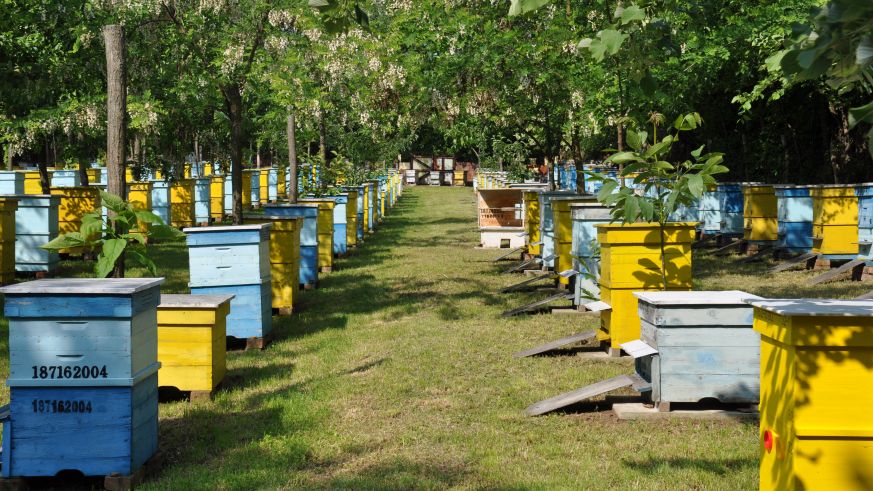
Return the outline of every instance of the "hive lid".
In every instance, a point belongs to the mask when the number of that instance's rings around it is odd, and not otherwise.
[[[216,308],[223,304],[232,300],[236,295],[208,295],[186,294],[162,294],[158,308]]]
[[[0,289],[0,293],[9,294],[67,294],[71,295],[90,294],[128,295],[143,291],[160,285],[165,282],[164,278],[135,278],[115,279],[68,278],[64,279],[41,279],[7,286]]]
[[[764,300],[763,298],[758,296],[741,291],[646,291],[644,292],[635,292],[634,295],[640,300],[653,305],[695,305],[718,306],[745,306],[749,301]]]
[[[185,228],[184,227],[183,232],[188,234],[193,233],[208,233],[213,232],[236,231],[245,231],[249,230],[254,231],[259,231],[265,228],[269,228],[273,224],[265,223],[263,224],[240,225],[230,226],[203,227]]]
[[[764,300],[747,302],[755,307],[784,316],[810,316],[873,317],[873,300],[847,300],[825,299],[768,299]]]

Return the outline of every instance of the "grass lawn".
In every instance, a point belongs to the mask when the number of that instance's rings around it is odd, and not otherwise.
[[[212,402],[160,404],[160,442],[168,461],[164,472],[145,486],[150,489],[252,489],[335,488],[359,489],[462,488],[519,489],[755,489],[757,485],[757,430],[754,424],[731,422],[624,422],[603,410],[525,418],[521,412],[531,402],[632,370],[630,359],[591,359],[572,349],[554,356],[516,360],[511,353],[593,326],[593,321],[569,316],[534,315],[502,320],[498,314],[531,298],[531,294],[500,295],[499,289],[519,279],[498,273],[507,266],[491,263],[497,252],[478,250],[474,195],[470,189],[420,187],[409,189],[381,227],[322,281],[322,289],[304,293],[298,314],[273,320],[279,339],[263,352],[236,352],[229,354],[226,386]],[[733,259],[716,259],[699,252],[695,258],[695,289],[740,289],[765,296],[853,297],[869,289],[849,282],[811,288],[802,285],[812,273],[794,272],[774,276],[763,272],[767,264],[733,265]],[[161,244],[154,249],[159,267],[168,278],[165,292],[187,292],[187,255],[183,244]],[[63,263],[68,275],[86,274],[82,263]],[[0,370],[9,371],[5,358]]]

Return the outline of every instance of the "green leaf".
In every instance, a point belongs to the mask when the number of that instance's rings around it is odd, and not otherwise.
[[[157,239],[177,239],[185,237],[184,233],[174,228],[164,225],[152,225],[149,230],[149,237]]]
[[[700,147],[695,150],[691,152],[691,155],[696,158],[700,158],[705,147],[705,145],[701,145]]]
[[[124,251],[127,245],[127,240],[123,239],[109,239],[104,241],[101,251],[97,259],[97,263],[95,267],[95,273],[98,278],[104,278],[109,276],[112,272],[118,259]]]
[[[112,212],[119,213],[123,211],[128,207],[127,203],[118,196],[107,192],[101,191],[100,194],[103,206]]]
[[[871,102],[865,105],[849,109],[849,118],[848,118],[850,127],[853,128],[861,122],[873,123],[873,100]]]
[[[64,249],[86,246],[87,244],[80,232],[71,232],[59,236],[44,245],[40,246],[42,249],[54,251]]]
[[[626,133],[628,145],[634,150],[638,152],[641,150],[643,143],[638,133],[632,129],[628,129]]]
[[[139,210],[135,212],[136,219],[140,222],[150,224],[165,225],[162,219],[151,211]]]
[[[623,164],[629,162],[637,162],[644,161],[638,155],[633,152],[619,152],[610,156],[605,162],[612,162],[618,164]]]
[[[704,193],[705,187],[703,180],[701,176],[697,174],[687,174],[688,182],[688,187],[689,191],[694,198],[699,198]]]
[[[623,9],[621,13],[621,21],[622,25],[637,21],[641,21],[645,19],[645,12],[641,8],[636,5],[631,5]]]
[[[598,201],[605,202],[606,198],[612,194],[618,186],[618,182],[614,180],[609,180],[604,182],[602,186],[598,192],[597,197]]]
[[[608,29],[600,31],[599,36],[607,54],[616,55],[619,51],[622,45],[628,36],[620,31],[613,29]]]
[[[148,270],[148,272],[154,276],[157,276],[157,269],[155,264],[153,260],[141,251],[134,249],[130,249],[128,253],[132,260],[139,264]]]
[[[515,16],[530,12],[540,8],[550,3],[554,0],[512,0],[508,15],[511,16]],[[322,1],[324,0],[317,0]]]
[[[624,203],[624,219],[625,223],[632,223],[636,222],[639,216],[640,209],[637,196],[629,196]]]
[[[653,222],[654,210],[654,204],[647,199],[640,199],[638,203],[639,204],[641,216],[644,221],[649,222]]]

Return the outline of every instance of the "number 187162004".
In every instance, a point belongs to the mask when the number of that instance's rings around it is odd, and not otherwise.
[[[49,366],[41,365],[32,367],[33,372],[32,379],[87,379],[108,378],[107,366],[88,365],[82,366]]]

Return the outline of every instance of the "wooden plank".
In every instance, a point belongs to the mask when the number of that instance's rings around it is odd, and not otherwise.
[[[511,250],[505,254],[502,255],[494,259],[493,262],[498,262],[505,259],[514,254],[521,253],[526,247],[527,246],[523,246]]]
[[[554,276],[547,274],[543,274],[525,280],[521,282],[505,288],[501,290],[501,293],[508,293],[512,292],[519,291],[544,279],[554,279]]]
[[[815,260],[819,258],[820,254],[810,252],[812,253],[807,253],[788,260],[774,267],[769,270],[770,273],[775,273],[787,271],[799,266],[805,264],[806,269],[810,269]]]
[[[768,254],[773,252],[773,247],[769,246],[762,246],[758,251],[751,255],[741,259],[737,261],[736,260],[737,264],[744,264],[758,261],[762,259],[764,255]]]
[[[645,384],[637,375],[621,375],[592,384],[536,403],[526,408],[525,413],[528,416],[539,416],[606,393],[611,391],[630,386],[644,388]]]
[[[516,358],[520,358],[532,356],[544,353],[550,351],[572,344],[587,342],[596,338],[596,331],[592,330],[589,330],[556,340],[530,349],[518,352],[513,355]]]
[[[746,410],[722,409],[706,409],[672,410],[668,412],[659,411],[658,407],[648,407],[642,403],[623,403],[613,404],[612,410],[620,420],[673,420],[680,419],[703,420],[727,420],[731,421],[742,420],[756,420],[760,415],[753,409]]]
[[[857,268],[863,268],[866,262],[864,259],[856,259],[828,272],[810,280],[808,284],[811,285],[815,285],[837,280],[842,276],[853,272]]]
[[[873,291],[867,293],[857,297],[853,300],[873,300]]]
[[[563,293],[559,293],[515,309],[503,312],[501,317],[511,317],[523,313],[528,312],[535,309],[560,300],[571,300],[574,298],[574,294]]]
[[[730,250],[734,248],[738,248],[746,244],[748,242],[744,240],[737,240],[720,248],[713,251],[713,255],[726,255]]]
[[[721,236],[721,234],[716,234],[712,235],[704,235],[701,239],[697,241],[692,244],[692,248],[699,248],[708,242],[715,240],[717,241]]]
[[[513,267],[503,272],[506,274],[518,272],[523,270],[529,266],[531,266],[536,263],[541,263],[543,259],[535,257],[527,261],[522,262],[516,266]]]

